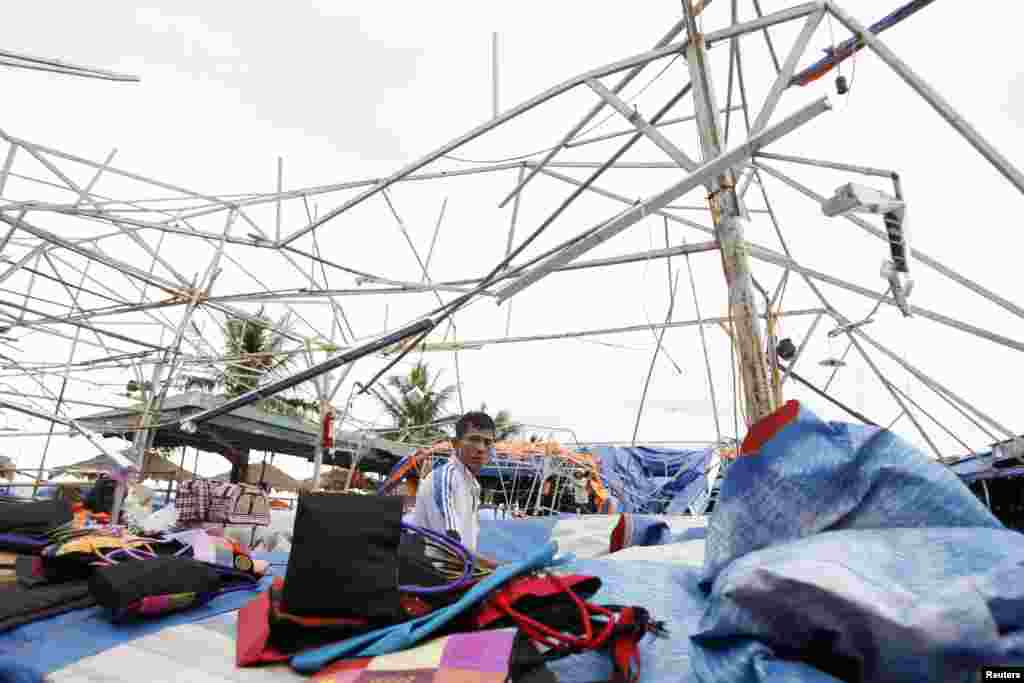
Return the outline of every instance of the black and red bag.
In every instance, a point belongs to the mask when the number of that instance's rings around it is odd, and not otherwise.
[[[471,616],[472,628],[500,628],[514,626],[530,641],[534,652],[521,649],[514,661],[513,679],[527,678],[531,671],[563,657],[588,651],[606,651],[612,656],[616,683],[635,683],[639,677],[639,642],[646,634],[665,635],[661,622],[654,622],[643,608],[612,605],[596,605],[588,601],[601,586],[598,577],[578,575],[565,576],[549,573],[538,573],[513,580],[491,595]]]

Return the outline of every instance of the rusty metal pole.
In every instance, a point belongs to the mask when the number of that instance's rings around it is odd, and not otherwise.
[[[764,347],[757,303],[752,283],[744,234],[748,219],[746,210],[735,189],[735,169],[731,169],[708,184],[708,199],[719,244],[724,273],[729,290],[729,308],[735,334],[734,338],[743,380],[747,419],[752,423],[771,413],[775,408],[769,377],[769,366]],[[687,0],[682,3],[689,35],[686,54],[693,87],[693,97],[704,160],[713,159],[721,154],[722,135],[717,104],[709,71],[704,39],[697,28],[696,11]]]

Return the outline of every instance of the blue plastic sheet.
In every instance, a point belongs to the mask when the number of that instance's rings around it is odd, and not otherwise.
[[[948,468],[930,460],[897,436],[874,427],[826,422],[803,410],[756,453],[737,460],[730,468],[709,526],[702,586],[710,590],[707,610],[692,638],[692,665],[697,678],[706,683],[777,681],[797,683],[830,683],[860,671],[851,680],[892,681],[970,681],[982,664],[1024,663],[1024,535],[1006,530]]]
[[[600,476],[614,499],[617,511],[660,514],[666,512],[669,507],[681,512],[692,502],[707,485],[706,473],[713,455],[712,449],[694,450],[660,449],[641,447],[597,447],[593,452],[600,465]]]
[[[559,553],[571,553],[580,558],[592,558],[607,554],[610,550],[612,532],[618,526],[622,515],[565,515],[547,517],[505,520],[482,520],[478,548],[482,554],[503,561],[519,561],[527,558],[534,549],[552,541],[559,542]],[[662,516],[626,514],[625,534],[622,547],[665,545],[675,539],[667,517]]]

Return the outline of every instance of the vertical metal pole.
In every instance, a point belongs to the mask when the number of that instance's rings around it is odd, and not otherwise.
[[[521,193],[517,193],[514,200],[505,255],[506,259],[511,252],[513,244],[520,204]],[[505,337],[510,336],[511,311],[511,301],[507,302],[506,330]],[[522,164],[518,173],[517,186],[522,184],[526,166]]]
[[[220,243],[212,259],[202,277],[194,280],[191,296],[182,317],[171,345],[167,348],[161,361],[155,364],[151,378],[151,394],[147,399],[146,404],[141,414],[140,429],[135,435],[133,446],[135,453],[135,461],[141,470],[144,461],[145,451],[150,447],[155,437],[155,430],[149,428],[147,422],[152,414],[159,415],[162,403],[175,370],[177,356],[186,330],[203,294],[208,294],[220,272],[218,265],[223,254],[231,224],[230,218]],[[125,490],[125,482],[119,482],[116,489],[114,504],[111,514],[113,523],[117,523],[121,507],[121,498]],[[169,366],[167,381],[163,387],[160,386],[165,366]]]
[[[497,118],[499,113],[499,60],[498,56],[499,50],[499,43],[498,32],[492,33],[492,114],[493,118]]]
[[[0,197],[2,197],[6,184],[18,147],[17,145],[10,141],[8,152],[5,158],[2,169],[0,169]]]
[[[321,394],[319,417],[320,416],[319,424],[321,431],[321,435],[318,435],[314,452],[314,461],[313,459],[314,468],[311,486],[312,491],[319,488],[323,458],[323,451],[322,432],[327,402],[323,399]]]
[[[990,495],[986,480],[982,479],[981,482],[986,501],[986,505],[991,512],[992,507]]]
[[[277,188],[276,209],[275,233],[277,242],[281,242],[282,210],[282,205],[281,194],[283,190],[283,161],[282,157],[277,157]]]
[[[79,341],[81,331],[82,327],[76,327],[75,333],[67,360],[65,364],[64,375],[60,392],[54,409],[54,413],[59,415],[64,397],[70,373],[70,365],[74,357]],[[48,433],[38,470],[38,475],[37,479],[42,479],[47,455],[53,433],[55,423],[50,422]],[[85,277],[91,265],[91,261],[87,261],[85,265],[84,271],[78,285],[79,291],[84,283]],[[32,497],[35,498],[37,491],[37,487],[33,486]],[[74,302],[77,307],[77,298]]]
[[[729,308],[734,327],[747,408],[747,419],[752,423],[771,413],[774,408],[756,301],[753,290],[744,233],[746,218],[745,208],[735,190],[735,173],[731,170],[709,183],[709,203],[719,242],[724,273],[729,290]],[[693,8],[688,0],[682,2],[689,36],[687,55],[704,161],[713,159],[721,154],[721,132],[718,116],[718,108],[709,71],[703,36],[698,31]]]

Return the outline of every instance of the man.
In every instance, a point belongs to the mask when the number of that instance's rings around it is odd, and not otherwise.
[[[478,511],[480,504],[481,487],[478,478],[480,470],[490,459],[495,439],[495,424],[490,416],[482,412],[469,412],[462,416],[456,424],[456,437],[453,443],[454,451],[449,461],[428,474],[418,488],[413,516],[414,524],[448,536],[460,542],[474,555],[481,566],[493,568],[496,562],[478,555],[477,550],[479,531]]]

